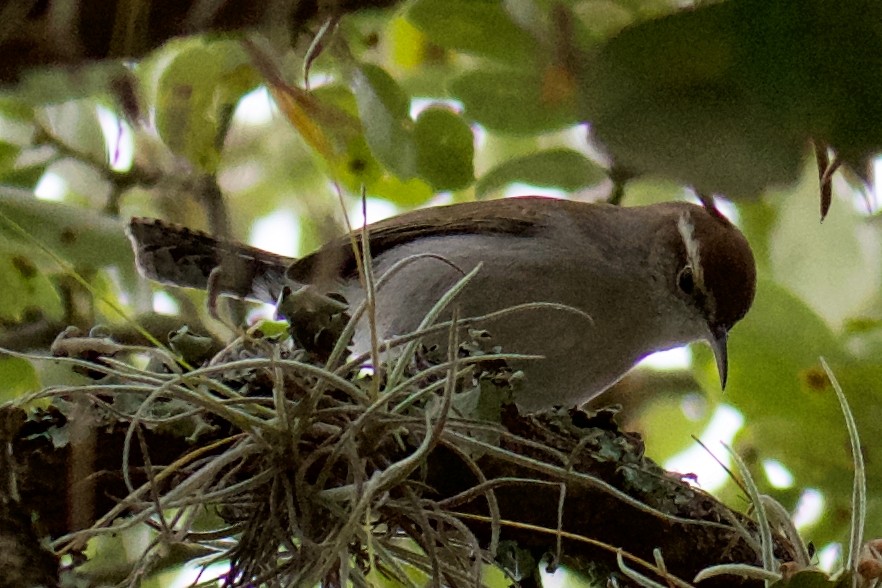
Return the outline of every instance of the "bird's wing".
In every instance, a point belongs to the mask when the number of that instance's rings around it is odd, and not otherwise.
[[[344,236],[330,242],[315,252],[300,259],[295,259],[271,253],[240,243],[221,240],[206,233],[162,220],[136,217],[130,221],[128,230],[140,272],[149,279],[176,286],[205,289],[213,271],[221,282],[212,284],[218,293],[273,302],[287,279],[296,283],[328,285],[339,278],[353,276],[357,267],[352,237]],[[501,200],[473,202],[416,210],[368,226],[371,254],[375,257],[395,247],[420,238],[459,234],[507,234],[527,237],[533,235],[551,210],[582,206],[578,203],[544,197],[522,197]],[[362,234],[359,229],[353,233],[355,243],[360,245]]]
[[[398,246],[420,238],[434,237],[458,234],[503,234],[529,237],[541,224],[551,207],[569,206],[576,203],[567,201],[541,197],[520,197],[501,200],[471,202],[416,210],[369,225],[368,230],[371,254],[373,258]],[[287,275],[291,280],[302,283],[314,283],[321,280],[317,276],[353,276],[356,270],[356,255],[353,249],[353,238],[360,247],[362,237],[361,230],[355,230],[352,236],[347,235],[332,241],[313,253],[298,260],[291,265]]]

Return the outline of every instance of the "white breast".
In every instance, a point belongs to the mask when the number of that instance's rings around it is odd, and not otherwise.
[[[476,316],[526,302],[552,302],[570,305],[592,316],[593,322],[571,312],[549,309],[529,310],[483,324],[505,352],[542,355],[545,359],[513,366],[526,372],[526,385],[517,398],[519,406],[530,411],[558,404],[575,405],[599,393],[614,383],[639,359],[657,349],[641,349],[633,336],[642,329],[632,324],[636,317],[627,318],[621,309],[650,306],[646,288],[638,288],[639,276],[624,276],[617,269],[620,264],[584,247],[569,251],[553,239],[457,235],[427,239],[386,252],[376,260],[376,276],[380,277],[394,264],[411,255],[429,252],[443,257],[466,273],[473,269],[479,259],[483,261],[482,269],[459,297],[460,316]],[[442,260],[422,258],[409,263],[384,284],[378,294],[377,323],[381,338],[408,333],[415,329],[441,296],[463,275]],[[355,338],[355,352],[368,351],[370,344],[367,322],[363,320]],[[364,298],[357,284],[350,284],[345,293],[350,301],[360,301]],[[651,310],[646,317],[647,329],[655,319]]]

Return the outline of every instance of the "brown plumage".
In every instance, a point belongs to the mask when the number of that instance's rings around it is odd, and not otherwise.
[[[521,405],[534,410],[555,403],[574,404],[599,393],[620,378],[637,361],[648,354],[699,339],[708,339],[717,357],[722,382],[726,382],[726,333],[748,312],[754,297],[756,276],[753,255],[741,232],[715,210],[680,202],[631,208],[534,197],[525,197],[421,209],[368,226],[372,258],[378,276],[401,260],[423,255],[393,276],[378,294],[378,324],[380,339],[411,331],[449,286],[480,262],[483,268],[457,299],[465,317],[529,302],[552,302],[571,306],[592,317],[590,324],[574,316],[541,311],[486,325],[497,341],[509,352],[545,355],[548,359],[524,366],[530,386],[517,399]],[[130,230],[142,274],[161,282],[203,288],[213,268],[220,266],[219,292],[273,301],[284,283],[315,284],[342,292],[352,304],[364,298],[357,276],[353,240],[348,235],[334,240],[298,261],[234,243],[222,243],[202,233],[142,219],[133,219]],[[370,339],[363,324],[355,336],[356,351],[364,351]]]

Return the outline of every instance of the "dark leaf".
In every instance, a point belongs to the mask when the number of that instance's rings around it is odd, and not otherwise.
[[[419,114],[415,124],[414,133],[418,159],[417,163],[420,176],[437,190],[455,190],[465,188],[474,181],[474,137],[468,124],[456,113],[445,107],[430,107]]]
[[[528,72],[516,69],[506,70],[479,70],[467,73],[453,81],[450,88],[452,94],[464,103],[468,117],[491,129],[512,134],[530,134],[560,129],[579,122],[574,95],[569,92],[569,79],[565,71],[553,68],[542,72]]]

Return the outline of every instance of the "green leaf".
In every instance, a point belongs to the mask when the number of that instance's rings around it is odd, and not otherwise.
[[[17,95],[10,94],[6,95],[0,94],[0,115],[11,120],[21,122],[32,123],[34,116],[34,105]]]
[[[361,64],[353,73],[352,84],[367,142],[375,156],[401,179],[406,180],[417,176],[417,155],[411,131],[413,124],[409,116],[410,99],[389,74],[379,67],[368,64]]]
[[[86,98],[94,98],[96,92],[102,89],[111,88],[116,80],[129,76],[130,72],[120,60],[107,59],[102,61],[81,62],[75,67],[66,66],[54,67],[38,67],[26,71],[18,85],[0,89],[0,99],[18,100],[33,105],[59,104],[64,102]]]
[[[407,13],[407,18],[436,44],[442,47],[514,64],[521,64],[535,60],[538,53],[538,45],[532,37],[514,23],[503,2],[494,0],[419,0],[412,4]]]
[[[28,256],[36,262],[42,262],[47,258],[39,250],[39,246],[44,247],[76,267],[96,268],[114,265],[123,273],[131,275],[134,271],[134,259],[121,221],[80,207],[40,200],[29,193],[11,188],[0,187],[0,244],[7,251]],[[23,234],[5,219],[11,220],[23,230]]]
[[[478,198],[486,197],[489,193],[516,182],[538,186],[558,188],[568,191],[575,191],[597,183],[606,178],[605,170],[579,152],[568,149],[553,149],[509,160],[492,169],[479,180],[476,187],[476,194]]]
[[[466,187],[474,181],[474,139],[470,126],[457,114],[444,106],[433,106],[422,111],[415,122],[414,139],[417,151],[417,165],[420,176],[437,190],[458,190]]]
[[[514,69],[506,70],[493,69],[472,71],[461,76],[453,81],[450,87],[451,93],[465,104],[465,115],[491,129],[506,133],[526,135],[556,130],[578,123],[577,107],[574,96],[568,90],[569,86],[564,72],[552,68],[544,72],[526,72]]]
[[[850,0],[838,3],[816,0],[795,3],[754,0],[739,0],[732,5],[735,31],[742,43],[733,60],[733,71],[740,88],[753,93],[783,121],[783,127],[828,143],[848,162],[855,163],[882,150],[882,105],[878,98],[882,92],[882,77],[866,73],[882,71],[882,32],[877,25],[882,19],[882,5],[874,0]]]
[[[823,139],[854,165],[882,148],[882,101],[882,78],[865,74],[882,69],[882,34],[873,24],[881,18],[879,3],[857,0],[834,5],[821,0],[794,3],[759,0],[737,0],[711,4],[625,29],[590,60],[586,61],[581,81],[584,114],[616,163],[633,171],[665,176],[706,191],[736,196],[753,196],[772,184],[790,183],[797,179],[808,139]]]
[[[21,395],[38,389],[40,385],[40,381],[34,368],[31,363],[21,358],[9,357],[0,357],[0,382],[4,383],[0,391],[0,405],[4,402],[12,400]]]
[[[9,142],[0,140],[0,170],[4,171],[13,165],[21,151],[20,147]]]
[[[730,8],[716,5],[710,10],[698,10],[652,21],[627,29],[607,44],[594,61],[588,64],[582,84],[586,115],[591,121],[596,135],[618,164],[636,172],[656,174],[692,185],[701,190],[736,195],[755,194],[772,181],[790,182],[797,177],[803,151],[803,139],[782,132],[780,122],[758,99],[740,91],[731,79],[731,57],[741,42],[732,27]]]
[[[38,117],[53,136],[65,145],[70,146],[77,152],[86,155],[90,161],[103,163],[107,160],[106,143],[103,132],[98,120],[94,101],[88,100],[77,100],[47,106],[38,113]]]
[[[755,196],[771,183],[791,183],[798,177],[802,161],[804,142],[782,132],[775,117],[753,101],[732,101],[732,92],[724,87],[705,86],[701,88],[639,92],[623,98],[615,109],[608,112],[588,111],[596,138],[613,158],[616,164],[633,172],[656,175],[690,185],[705,193],[722,193],[732,197]]]
[[[205,172],[214,173],[218,169],[226,131],[235,106],[240,98],[255,87],[259,80],[240,45],[232,41],[205,43],[199,39],[188,43],[177,53],[159,77],[156,100],[156,124],[160,137],[173,152],[186,158],[195,166]]]
[[[0,319],[9,322],[18,322],[30,311],[45,315],[60,317],[62,311],[60,298],[49,279],[27,256],[0,252],[0,283],[4,284],[0,291]]]
[[[29,190],[34,189],[46,171],[46,165],[42,164],[38,164],[4,171],[0,173],[0,183],[7,186]]]
[[[396,176],[389,167],[380,162],[368,144],[364,127],[357,118],[358,104],[350,89],[340,85],[327,85],[310,92],[289,88],[284,91],[274,91],[277,106],[299,133],[304,142],[320,160],[323,171],[352,193],[357,194],[364,188],[369,195],[380,197],[402,206],[414,206],[423,203],[433,195],[433,189],[422,180],[415,178],[403,180]]]
[[[47,162],[41,161],[33,165],[19,165],[18,160],[21,150],[20,146],[4,141],[0,141],[0,181],[3,185],[26,189],[33,189],[45,172]]]
[[[370,193],[389,201],[398,206],[413,207],[424,204],[434,195],[433,188],[420,179],[413,178],[405,181],[391,174],[386,173],[379,177],[372,186]]]

